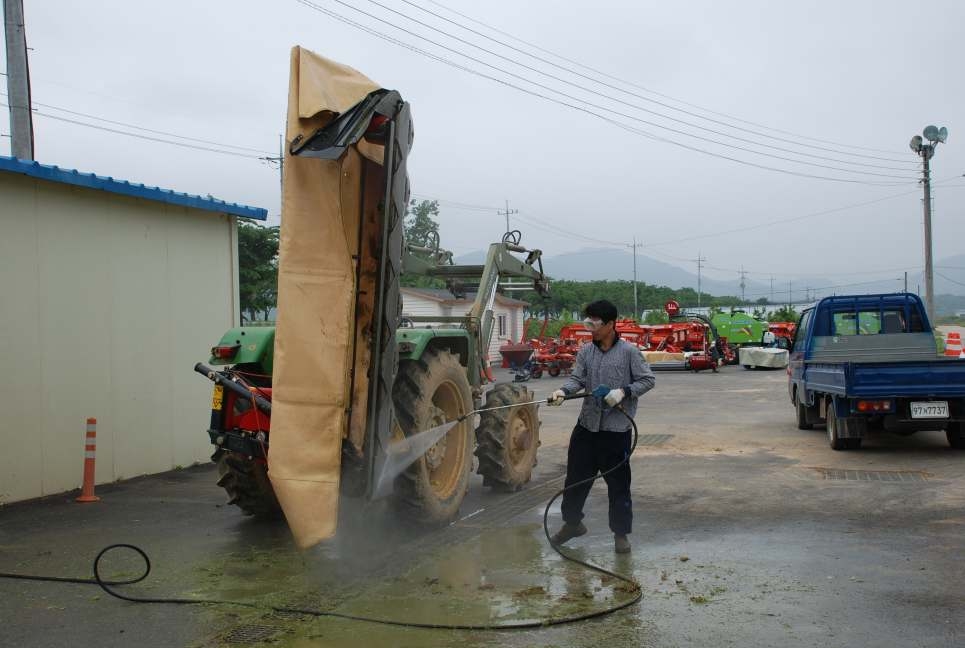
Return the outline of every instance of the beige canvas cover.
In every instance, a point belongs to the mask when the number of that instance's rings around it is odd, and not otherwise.
[[[739,363],[746,366],[755,367],[783,368],[788,365],[789,354],[787,350],[776,348],[748,347],[742,347],[739,351]]]
[[[378,215],[362,209],[361,180],[382,157],[381,146],[365,144],[351,148],[337,161],[294,156],[285,153],[278,277],[278,313],[274,356],[273,393],[269,477],[298,546],[305,548],[334,535],[337,521],[342,443],[349,435],[347,409],[353,402],[351,375],[353,338],[360,337],[365,326],[356,321],[355,287],[356,270],[354,258],[360,232],[377,221]],[[296,46],[292,51],[286,135],[288,144],[298,135],[308,136],[380,86],[356,71]],[[374,274],[373,259],[362,257],[361,282]],[[352,420],[354,441],[360,445],[362,423]],[[369,358],[361,358],[360,373],[364,376]],[[354,398],[365,394],[365,389],[356,387]],[[357,352],[361,356],[367,347],[363,342]],[[363,229],[359,225],[359,218],[368,221]]]
[[[645,360],[649,363],[653,363],[677,361],[683,362],[685,359],[684,353],[675,353],[660,351],[642,351],[642,354]]]

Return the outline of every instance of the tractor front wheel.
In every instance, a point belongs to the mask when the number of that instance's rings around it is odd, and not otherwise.
[[[476,431],[477,447],[475,453],[479,460],[478,473],[484,476],[484,484],[498,490],[512,492],[518,490],[526,483],[530,481],[539,443],[539,421],[536,404],[484,412],[480,416],[480,424]],[[485,408],[527,403],[534,400],[533,392],[522,386],[509,383],[499,383],[487,395]]]
[[[446,523],[455,518],[467,490],[472,458],[471,422],[467,419],[454,427],[396,479],[393,496],[399,512],[428,524]],[[472,410],[472,394],[466,370],[459,362],[458,356],[446,350],[427,350],[421,360],[401,362],[394,385],[393,397],[397,421],[403,434],[408,437],[457,419]]]

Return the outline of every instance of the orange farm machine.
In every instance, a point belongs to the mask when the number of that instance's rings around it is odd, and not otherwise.
[[[767,329],[774,334],[776,344],[779,348],[790,349],[796,333],[797,326],[795,322],[770,322]]]

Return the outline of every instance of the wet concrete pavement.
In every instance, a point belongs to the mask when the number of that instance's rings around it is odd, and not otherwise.
[[[644,598],[638,605],[595,621],[543,629],[507,632],[416,630],[231,607],[135,605],[111,599],[94,587],[0,580],[0,645],[197,646],[601,646],[949,646],[965,644],[965,568],[960,558],[965,548],[965,453],[951,451],[941,433],[873,437],[857,452],[830,451],[822,431],[797,431],[782,372],[751,371],[730,367],[719,374],[661,373],[637,414],[642,443],[633,457],[635,522],[632,555],[615,557],[607,525],[604,484],[596,485],[587,504],[589,535],[571,542],[573,554],[635,577],[643,586]],[[133,542],[151,554],[155,570],[148,582],[130,589],[152,596],[215,597],[426,622],[478,623],[546,618],[596,610],[629,597],[621,584],[561,560],[546,544],[541,528],[542,504],[558,487],[577,404],[541,409],[542,442],[536,476],[529,488],[512,495],[489,494],[475,477],[459,522],[430,534],[404,527],[382,504],[343,507],[339,537],[310,552],[296,552],[284,526],[257,523],[224,506],[210,466],[194,468],[99,489],[103,502],[81,507],[62,497],[0,508],[0,571],[89,576],[92,556],[108,542]],[[560,381],[543,379],[529,384],[545,397]],[[112,573],[128,575],[138,567],[116,558]]]

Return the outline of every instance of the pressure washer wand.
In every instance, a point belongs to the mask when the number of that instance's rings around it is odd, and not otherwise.
[[[469,412],[459,417],[455,422],[461,422],[474,415],[480,413],[527,406],[531,405],[548,404],[554,399],[551,398],[541,399],[520,403],[516,403],[505,405],[481,408]],[[583,394],[576,394],[564,396],[563,400],[583,399],[593,395],[592,393],[585,393]]]

